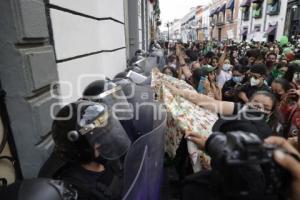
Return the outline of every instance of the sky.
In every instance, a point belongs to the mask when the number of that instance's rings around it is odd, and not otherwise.
[[[165,25],[168,21],[172,21],[176,18],[180,19],[181,18],[186,14],[188,13],[191,7],[195,7],[199,5],[207,5],[212,1],[210,0],[160,0],[160,4],[161,14],[160,16],[162,21],[162,29],[165,29]]]

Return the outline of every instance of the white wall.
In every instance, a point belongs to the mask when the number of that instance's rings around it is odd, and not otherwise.
[[[268,30],[269,24],[275,25],[277,22],[278,26],[277,24],[276,40],[279,40],[282,35],[284,31],[285,20],[286,16],[287,4],[287,0],[281,0],[281,4],[280,13],[277,15],[273,15],[271,16],[266,14],[267,12],[267,1],[263,1],[263,12],[262,17],[258,19],[252,18],[252,6],[251,4],[250,11],[250,17],[249,21],[242,21],[242,23],[239,22],[238,27],[238,38],[241,38],[240,34],[240,30],[244,28],[242,27],[248,26],[248,37],[251,37],[252,32],[254,31],[254,27],[257,25],[261,25],[260,35],[261,34],[263,34]],[[241,20],[241,10],[239,7],[239,20]],[[252,19],[252,24],[251,21],[251,17]]]
[[[67,0],[50,0],[51,4],[59,6],[72,10],[89,15],[96,17],[101,18],[111,17],[123,22],[124,22],[124,18],[123,1],[121,0],[71,0],[73,1]]]
[[[122,0],[88,0],[72,0],[72,3],[68,0],[50,0],[50,4],[55,6],[50,6],[50,14],[54,44],[58,65],[59,81],[68,82],[70,85],[61,84],[61,97],[68,97],[62,101],[67,102],[73,101],[79,98],[85,86],[90,82],[105,76],[112,78],[118,73],[124,70],[126,66],[125,32],[124,27],[124,5]],[[80,77],[89,76],[82,82],[80,82]],[[69,89],[71,84],[72,89]],[[75,11],[75,13],[68,11]]]
[[[95,80],[103,79],[103,76],[113,77],[117,72],[124,70],[124,60],[126,60],[126,48],[116,52],[109,53],[97,54],[79,59],[75,59],[67,62],[58,63],[59,80],[65,81],[69,81],[72,85],[72,90],[69,85],[65,84],[61,84],[61,93],[63,98],[63,102],[69,102],[77,100],[81,95],[85,87],[91,82]]]

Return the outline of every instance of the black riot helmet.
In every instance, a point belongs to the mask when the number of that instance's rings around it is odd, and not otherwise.
[[[121,86],[116,85],[115,83],[109,80],[98,80],[89,84],[84,90],[82,99],[105,104],[111,109],[113,115],[119,120],[129,120],[133,118],[133,110],[132,105],[128,104],[127,98],[124,93]]]
[[[7,188],[3,188],[0,192],[1,199],[18,200],[42,200],[40,199],[47,200],[78,200],[78,194],[74,187],[59,180],[43,179],[31,179],[29,180],[25,180],[21,182],[17,182],[8,186]]]
[[[64,158],[71,161],[78,161],[82,163],[88,163],[95,160],[96,162],[101,156],[101,160],[116,160],[125,154],[130,146],[131,143],[125,131],[118,120],[113,116],[109,107],[104,104],[81,100],[65,106],[59,111],[52,125],[52,135],[55,142],[55,150]],[[99,151],[99,157],[95,158],[95,150]]]

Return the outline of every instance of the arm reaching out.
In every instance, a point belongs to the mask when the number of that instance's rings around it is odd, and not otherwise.
[[[222,115],[232,115],[234,111],[234,104],[233,102],[219,101],[205,95],[197,93],[196,91],[184,90],[180,90],[170,84],[165,84],[170,90],[172,94],[181,96],[182,97],[197,105],[212,111],[218,113]]]

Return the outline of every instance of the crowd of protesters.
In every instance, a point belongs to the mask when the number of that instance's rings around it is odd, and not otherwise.
[[[238,43],[230,40],[221,42],[214,41],[192,42],[188,44],[184,44],[180,42],[168,44],[167,48],[168,52],[167,60],[167,64],[161,71],[163,73],[185,81],[195,89],[195,94],[191,95],[191,91],[182,91],[176,88],[171,85],[167,85],[173,94],[179,95],[196,104],[217,113],[221,116],[226,116],[235,114],[246,105],[251,105],[256,109],[264,114],[263,122],[273,131],[261,131],[260,136],[267,141],[271,140],[281,144],[286,143],[292,146],[299,151],[300,147],[298,136],[300,128],[300,41],[288,41],[287,37],[283,36],[280,41],[268,42],[256,42],[254,41]],[[200,149],[204,150],[207,138],[203,138],[198,134],[189,132],[185,134],[185,139],[195,142]],[[300,171],[299,164],[297,169],[295,165],[295,171]],[[291,165],[287,161],[283,166]],[[297,200],[299,197],[300,193],[297,193]],[[201,192],[196,195],[204,195]],[[273,136],[279,137],[274,139]],[[205,184],[200,187],[205,187]]]
[[[271,105],[269,109],[263,108],[269,113],[268,118],[269,124],[277,134],[288,138],[297,136],[300,126],[300,102],[297,101],[300,94],[300,46],[296,42],[292,44],[283,36],[280,42],[246,42],[236,43],[232,41],[220,42],[209,41],[186,44],[179,43],[169,44],[167,63],[161,72],[185,81],[193,86],[198,93],[203,94],[218,100],[234,102],[244,104],[248,103],[252,96],[259,91],[265,91],[271,94]]]

